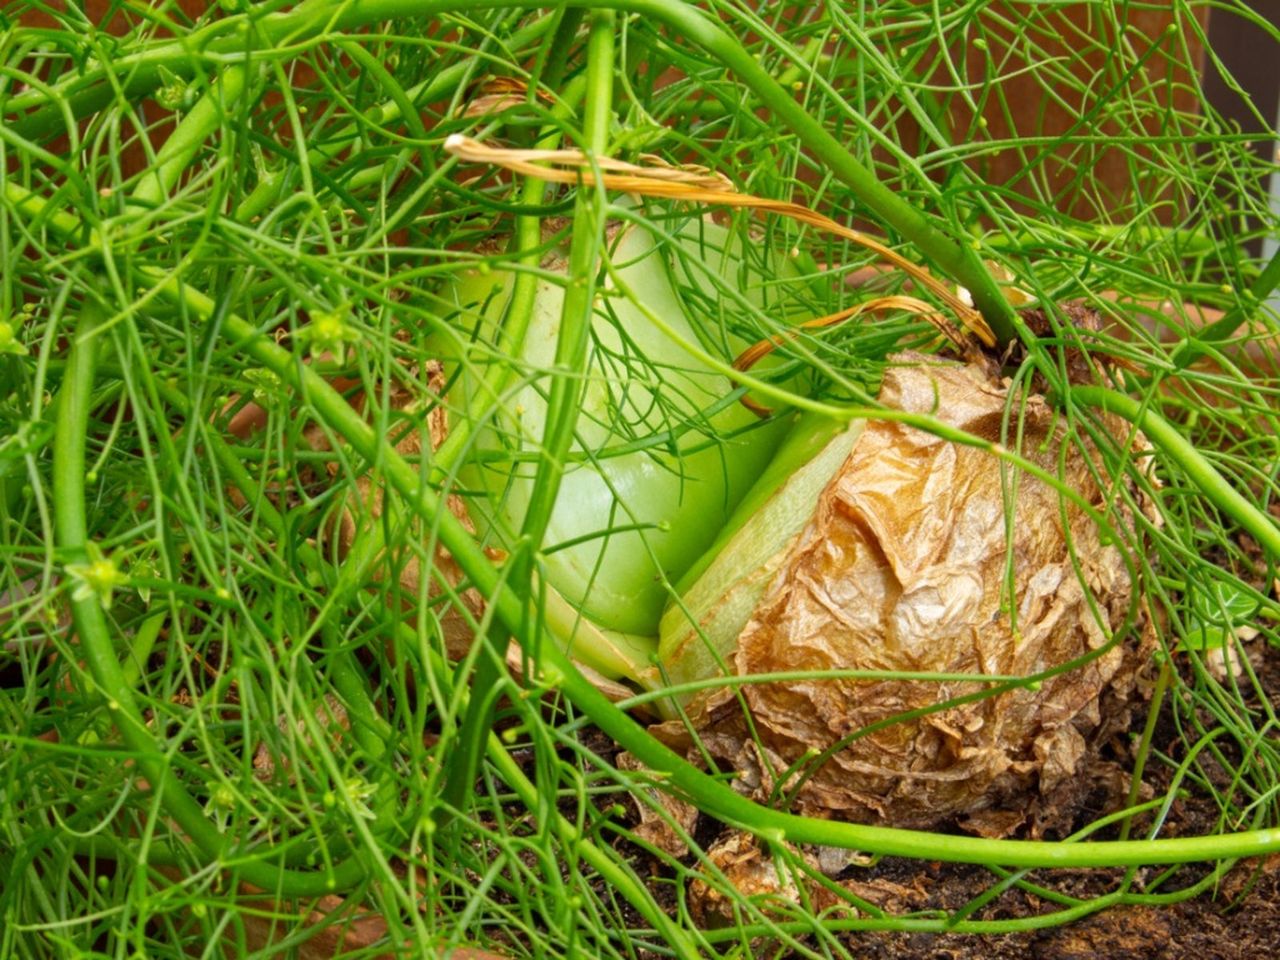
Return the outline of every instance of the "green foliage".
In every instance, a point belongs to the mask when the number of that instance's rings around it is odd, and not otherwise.
[[[1233,858],[1270,849],[1280,778],[1273,697],[1252,668],[1218,679],[1197,654],[1246,622],[1277,645],[1276,554],[1240,531],[1273,510],[1279,489],[1275,311],[1262,305],[1280,278],[1251,251],[1278,228],[1263,188],[1276,166],[1250,150],[1272,118],[1237,129],[1214,112],[1193,72],[1207,4],[1169,3],[1170,29],[1152,35],[1125,18],[1166,4],[767,4],[618,0],[616,16],[522,3],[370,0],[214,4],[193,19],[172,2],[112,5],[110,30],[80,10],[12,0],[0,44],[0,873],[0,956],[290,956],[315,929],[297,920],[331,890],[347,896],[330,929],[352,923],[356,904],[387,923],[382,941],[341,956],[479,945],[512,956],[743,955],[750,937],[767,937],[781,955],[849,956],[842,929],[1004,931],[1061,923],[1118,903],[1160,903],[1212,889]],[[1049,846],[808,822],[752,806],[649,743],[568,666],[539,573],[559,545],[544,537],[568,465],[655,445],[673,470],[685,450],[733,442],[731,385],[613,424],[617,403],[591,409],[607,430],[583,443],[582,395],[674,381],[674,360],[618,353],[628,328],[591,334],[591,292],[614,278],[605,226],[633,220],[661,240],[695,229],[708,210],[672,202],[636,205],[593,188],[561,188],[455,162],[441,147],[451,133],[514,146],[582,146],[602,156],[704,165],[756,196],[791,200],[862,227],[969,291],[998,330],[1015,319],[1000,293],[1016,286],[1049,308],[1050,332],[1011,353],[1009,375],[1054,395],[1067,429],[1098,444],[1117,483],[1110,525],[1141,579],[1174,671],[1167,702],[1180,739],[1177,754],[1151,753],[1169,791],[1140,806],[1154,839],[1179,788],[1211,799],[1220,818],[1213,837]],[[743,261],[740,275],[708,271],[695,245],[659,243],[670,280],[700,339],[686,363],[722,373],[739,348],[862,298],[869,253],[784,218],[718,211]],[[1030,891],[1050,905],[1043,917],[994,920],[986,898],[955,914],[892,915],[829,883],[783,839],[988,864],[993,904],[1009,888]],[[845,418],[876,413],[869,398],[891,352],[934,345],[930,324],[901,313],[801,333],[756,378],[776,396]],[[671,817],[643,785],[677,790],[724,820],[764,832],[780,872],[861,912],[761,902],[735,891],[696,842],[682,859],[652,848],[634,830],[633,801]],[[479,494],[465,479],[492,466],[481,441],[518,394],[545,397],[548,427],[523,450],[538,487],[497,568],[446,506]],[[1164,419],[1195,456],[1161,445],[1135,462],[1066,373],[1079,363]],[[1026,870],[1052,863],[1127,865],[1222,860],[1209,874],[1173,869],[1083,901]],[[476,269],[515,278],[501,330],[462,328],[440,309],[441,291]],[[554,359],[517,363],[539,282],[566,287]],[[695,874],[730,898],[739,927],[700,931],[687,898]],[[1061,106],[1072,122],[1012,123],[1028,96]],[[1099,312],[1106,326],[1086,331],[1052,306],[1075,299]],[[430,569],[445,546],[463,575],[402,581],[404,568]],[[629,773],[616,762],[615,740],[659,772]],[[486,638],[456,661],[447,640],[460,629]],[[439,409],[453,427],[433,453],[427,419]],[[1216,3],[1213,17],[1257,21],[1246,3]],[[563,271],[542,264],[561,231],[570,246]],[[344,551],[332,531],[347,511],[360,532]],[[521,641],[523,676],[503,665],[508,638]],[[1011,471],[1022,465],[1014,422],[1004,444]],[[616,525],[645,538],[620,496]],[[904,291],[902,276],[883,274],[877,292]],[[486,385],[466,398],[449,389],[461,380]],[[1240,502],[1205,495],[1219,480]],[[364,483],[388,496],[374,512]]]

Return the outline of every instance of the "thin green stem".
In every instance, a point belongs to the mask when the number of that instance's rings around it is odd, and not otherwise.
[[[965,287],[1002,344],[1029,335],[972,245],[959,243],[924,214],[885,185],[768,73],[738,40],[701,11],[679,0],[567,0],[566,6],[634,13],[665,23],[679,38],[697,45],[726,65],[836,177],[848,185],[869,209],[916,246],[943,272]],[[180,42],[160,46],[117,62],[117,70],[127,78],[123,89],[131,96],[147,92],[159,83],[160,67],[190,69],[192,48],[204,50],[209,57],[243,56],[247,36],[260,37],[265,48],[289,38],[293,43],[329,30],[356,29],[388,19],[454,11],[474,11],[495,7],[526,8],[539,6],[539,0],[309,0],[293,10],[256,19],[251,28],[243,18],[231,18]],[[61,93],[77,116],[102,105],[105,96],[94,87],[96,71],[90,70]],[[55,128],[62,115],[62,104],[49,104],[13,125],[24,137]]]
[[[605,198],[597,191],[581,190],[576,202],[574,222],[576,226],[570,247],[565,290],[541,448],[542,452],[521,536],[540,548],[556,501],[580,409],[583,386],[581,374],[585,367],[596,286],[597,265],[603,241]],[[591,158],[605,154],[612,109],[615,17],[611,11],[595,11],[590,18],[583,147]]]
[[[1072,400],[1121,416],[1142,431],[1160,452],[1174,462],[1206,497],[1252,535],[1273,558],[1280,559],[1280,529],[1265,513],[1235,490],[1230,484],[1179,430],[1144,403],[1110,388],[1095,386],[1078,386],[1071,389],[1070,396]]]
[[[154,163],[141,178],[132,195],[133,202],[144,207],[155,208],[162,204],[208,138],[210,132],[219,126],[227,110],[237,102],[243,93],[250,75],[250,67],[234,64],[222,72],[211,86],[209,92],[198,101],[177,126],[158,152]]]
[[[1156,728],[1164,701],[1172,676],[1171,660],[1167,657],[1161,665],[1151,700],[1145,724],[1134,753],[1134,764],[1130,776],[1131,782],[1126,806],[1130,809],[1136,808],[1139,802],[1145,765],[1149,757]],[[1131,817],[1126,815],[1120,826],[1119,839],[1128,840],[1131,828]]]
[[[592,223],[593,230],[576,230],[571,246],[566,289],[542,447],[545,455],[541,460],[521,533],[521,541],[510,560],[512,578],[519,583],[531,582],[534,553],[542,544],[556,499],[580,404],[581,384],[577,374],[584,366],[592,313],[595,267],[603,226],[603,201],[592,192],[584,191],[578,197],[575,224]],[[478,659],[472,685],[480,694],[471,698],[461,729],[462,742],[453,754],[445,786],[445,808],[459,809],[471,790],[483,737],[491,729],[508,633],[486,633],[480,638],[487,648]],[[612,112],[614,17],[611,12],[595,12],[591,17],[588,46],[585,130],[590,151],[603,152]],[[506,349],[515,351],[523,340],[533,306],[532,299],[520,303],[516,330],[509,332]]]
[[[325,870],[307,873],[282,869],[262,859],[239,858],[244,852],[208,820],[203,810],[175,774],[172,756],[160,749],[142,717],[142,712],[116,650],[116,643],[97,594],[70,599],[78,640],[98,691],[123,740],[134,753],[139,770],[170,816],[210,861],[234,867],[243,881],[292,896],[318,895],[354,885],[364,876],[365,867],[359,855]],[[64,563],[85,563],[88,559],[88,538],[85,511],[85,453],[101,331],[108,317],[92,300],[82,307],[58,400],[57,427],[54,444],[55,542]]]

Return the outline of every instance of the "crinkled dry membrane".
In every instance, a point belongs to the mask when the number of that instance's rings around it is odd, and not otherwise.
[[[1003,463],[987,446],[959,444],[890,418],[839,426],[811,422],[796,431],[713,547],[682,585],[682,600],[663,616],[659,656],[672,683],[733,675],[844,670],[1030,677],[1074,663],[1070,670],[982,697],[993,686],[979,679],[803,679],[686,691],[679,699],[705,749],[739,773],[739,788],[765,801],[785,796],[799,812],[921,828],[956,820],[978,832],[999,836],[1029,822],[1033,832],[1064,825],[1089,784],[1099,742],[1128,724],[1128,707],[1155,641],[1124,559],[1084,510],[1051,485]],[[976,368],[905,354],[885,374],[880,399],[889,409],[930,416],[985,441],[998,442],[1011,400],[1008,388]],[[1049,472],[1095,507],[1105,508],[1107,496],[1094,481],[1098,455],[1063,440],[1060,417],[1038,396],[1013,400],[1013,424],[1021,418],[1021,454]],[[693,749],[684,721],[673,720],[654,728],[667,741]]]

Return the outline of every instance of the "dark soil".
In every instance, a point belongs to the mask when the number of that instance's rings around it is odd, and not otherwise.
[[[1263,863],[1244,863],[1228,876],[1217,894],[1163,906],[1119,906],[1060,927],[1031,932],[996,935],[910,934],[886,932],[854,934],[845,939],[855,956],[871,960],[882,958],[919,958],[923,960],[966,960],[970,958],[1122,958],[1126,960],[1156,960],[1190,958],[1197,960],[1225,960],[1271,957],[1280,943],[1280,861],[1274,857]],[[928,900],[936,906],[961,906],[991,885],[991,875],[981,868],[954,867],[938,870],[907,864],[888,868],[901,870],[909,883],[918,884],[929,891]],[[1115,889],[1120,871],[1098,871],[1061,873],[1048,884],[1081,897],[1098,896]],[[993,914],[1008,918],[1038,914],[1045,909],[1042,901],[1021,892],[1003,896]]]
[[[970,958],[1120,958],[1142,960],[1189,957],[1198,960],[1270,957],[1280,945],[1280,858],[1272,857],[1265,862],[1243,863],[1227,876],[1216,894],[1161,906],[1118,906],[1065,925],[1037,931],[995,935],[963,935],[874,932],[849,935],[845,940],[854,955],[863,958],[919,958],[923,960],[966,960]],[[990,887],[993,876],[981,867],[896,862],[882,867],[884,878],[895,877],[900,889],[923,891],[923,907],[958,909]],[[1117,888],[1123,871],[1093,870],[1037,875],[1030,878],[1054,889],[1081,898],[1101,896]],[[983,915],[994,920],[1043,914],[1048,905],[1034,895],[1018,891],[1004,895]],[[1188,880],[1203,871],[1188,871]]]

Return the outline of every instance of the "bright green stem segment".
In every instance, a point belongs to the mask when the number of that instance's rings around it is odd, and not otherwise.
[[[701,47],[731,70],[787,128],[839,179],[848,185],[871,211],[919,248],[938,269],[966,288],[1002,344],[1029,334],[972,247],[956,241],[923,213],[886,186],[768,73],[739,41],[702,11],[678,0],[567,0],[564,7],[622,10],[664,23],[676,37]],[[117,62],[115,75],[126,77],[125,90],[133,96],[158,86],[161,67],[190,71],[191,49],[203,49],[214,55],[241,56],[251,37],[267,47],[288,38],[295,43],[325,31],[360,28],[384,20],[497,7],[526,8],[543,7],[542,0],[311,0],[286,13],[255,17],[252,28],[244,16],[226,19],[177,42],[161,45]],[[77,115],[98,108],[112,92],[99,71],[89,71],[61,93]],[[40,107],[13,127],[22,133],[56,130],[61,122],[61,104]],[[11,106],[26,100],[13,98]]]
[[[522,531],[523,537],[532,544],[541,545],[557,498],[578,415],[583,386],[579,373],[585,368],[596,282],[597,262],[603,243],[604,213],[600,195],[586,189],[578,194],[574,218],[575,230],[570,249],[567,280],[543,438],[543,450]],[[590,157],[605,153],[612,110],[615,17],[611,11],[598,11],[591,16],[588,46],[585,146]]]
[[[1072,387],[1071,396],[1074,401],[1096,407],[1119,415],[1140,429],[1161,453],[1177,464],[1206,497],[1256,539],[1273,558],[1280,559],[1280,530],[1267,515],[1241,495],[1173,425],[1138,400],[1109,388],[1094,386]]]
[[[510,572],[516,583],[532,583],[533,549],[542,544],[558,496],[580,406],[582,384],[578,373],[585,368],[595,289],[594,276],[603,237],[604,215],[602,200],[594,191],[581,191],[577,199],[574,222],[581,228],[575,233],[570,250],[568,278],[543,438],[543,451],[521,533],[521,542],[512,555]],[[446,809],[461,809],[478,769],[483,737],[491,731],[507,635],[491,630],[477,638],[487,646],[478,659],[473,684],[474,692],[461,728],[460,743],[449,764],[444,793]],[[611,117],[615,40],[615,15],[610,11],[596,11],[590,16],[584,129],[589,155],[604,153]],[[535,619],[533,633],[540,632]]]
[[[249,75],[249,69],[241,64],[225,69],[207,94],[199,100],[167,139],[158,153],[154,164],[141,179],[131,198],[134,202],[149,207],[157,207],[162,204],[207,138],[211,130],[217,127],[226,110],[238,100],[244,91]]]

